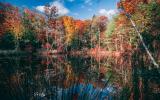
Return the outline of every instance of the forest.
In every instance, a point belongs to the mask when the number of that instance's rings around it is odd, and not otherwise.
[[[105,16],[101,16],[93,15],[93,17],[89,19],[84,20],[76,19],[70,16],[66,15],[62,16],[58,14],[58,10],[56,7],[46,4],[44,13],[40,13],[36,11],[31,10],[28,8],[19,8],[15,6],[8,3],[0,3],[0,56],[5,52],[25,52],[31,54],[37,53],[45,56],[50,55],[62,54],[66,54],[78,57],[81,56],[89,56],[94,57],[95,61],[100,62],[98,70],[101,74],[106,74],[106,69],[117,75],[113,75],[111,80],[115,86],[123,88],[120,95],[122,100],[141,100],[148,100],[145,98],[149,97],[153,99],[155,95],[149,96],[149,92],[145,92],[149,86],[150,90],[147,91],[155,91],[156,88],[159,89],[160,83],[160,76],[159,78],[160,70],[159,71],[160,60],[160,0],[122,0],[117,3],[118,12],[111,20]],[[70,69],[66,69],[68,77],[72,73]],[[71,80],[67,79],[65,85],[67,86]],[[105,61],[106,65],[102,65]],[[69,66],[70,63],[64,65]]]

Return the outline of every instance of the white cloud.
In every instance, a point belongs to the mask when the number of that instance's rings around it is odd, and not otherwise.
[[[69,11],[65,6],[64,8],[64,5],[57,1],[56,1],[52,3],[51,2],[51,6],[56,6],[58,10],[58,12],[60,15],[64,15],[70,12]]]
[[[37,6],[36,9],[41,12],[44,12],[44,6]]]
[[[64,15],[69,13],[69,11],[66,7],[65,8],[63,4],[57,1],[53,2],[50,3],[51,7],[56,6],[58,10],[58,14],[60,15]],[[44,7],[46,6],[39,5],[41,6],[37,6],[36,9],[41,12],[44,12]]]
[[[108,10],[104,9],[100,9],[98,13],[101,15],[105,15],[106,16],[110,19],[118,13],[118,11],[114,9]]]

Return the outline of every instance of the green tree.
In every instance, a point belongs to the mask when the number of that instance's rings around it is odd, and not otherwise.
[[[5,50],[13,50],[15,47],[15,39],[14,34],[10,33],[11,32],[7,32],[3,35],[2,36],[1,38],[0,36],[0,49]]]
[[[30,30],[26,31],[22,37],[22,39],[20,41],[20,48],[23,50],[25,47],[26,49],[29,44],[31,46],[33,50],[37,49],[41,47],[41,45],[40,41],[38,41],[36,37],[37,33],[34,32]]]

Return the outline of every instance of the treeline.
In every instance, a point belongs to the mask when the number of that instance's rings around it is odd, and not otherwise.
[[[24,9],[20,9],[9,4],[0,3],[0,49],[19,49],[24,50],[24,49],[28,50],[32,49],[43,48],[51,50],[54,49],[60,52],[74,50],[87,50],[91,48],[96,48],[100,46],[103,50],[112,51],[120,51],[126,53],[135,50],[143,51],[144,54],[144,49],[139,39],[139,38],[132,25],[125,15],[125,13],[130,14],[132,19],[135,23],[137,27],[144,39],[145,43],[151,52],[153,52],[157,59],[159,58],[159,48],[160,34],[159,36],[160,30],[160,5],[159,0],[123,0],[116,4],[119,10],[119,14],[116,15],[112,20],[108,20],[108,18],[104,16],[94,16],[90,19],[86,20],[77,20],[69,16],[59,16],[57,7],[50,7],[50,5],[45,5],[45,12],[40,14],[40,13],[30,10],[26,8]]]
[[[40,48],[51,49],[55,49],[61,52],[68,50],[75,50],[88,49],[92,47],[92,48],[96,46],[100,38],[104,38],[104,34],[106,29],[106,26],[108,21],[107,17],[103,16],[95,16],[90,20],[77,20],[69,16],[59,16],[57,12],[59,10],[55,7],[50,7],[50,5],[46,5],[45,8],[45,12],[40,14],[40,13],[33,11],[30,10],[26,8],[24,9],[20,9],[17,7],[4,3],[0,3],[0,22],[1,20],[0,27],[0,49],[6,50],[7,49],[12,49],[31,50]]]

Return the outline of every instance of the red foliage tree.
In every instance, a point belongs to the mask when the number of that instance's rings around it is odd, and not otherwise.
[[[83,21],[79,20],[75,20],[75,27],[76,31],[78,34],[78,35],[82,36],[84,32],[84,28],[85,26]]]

